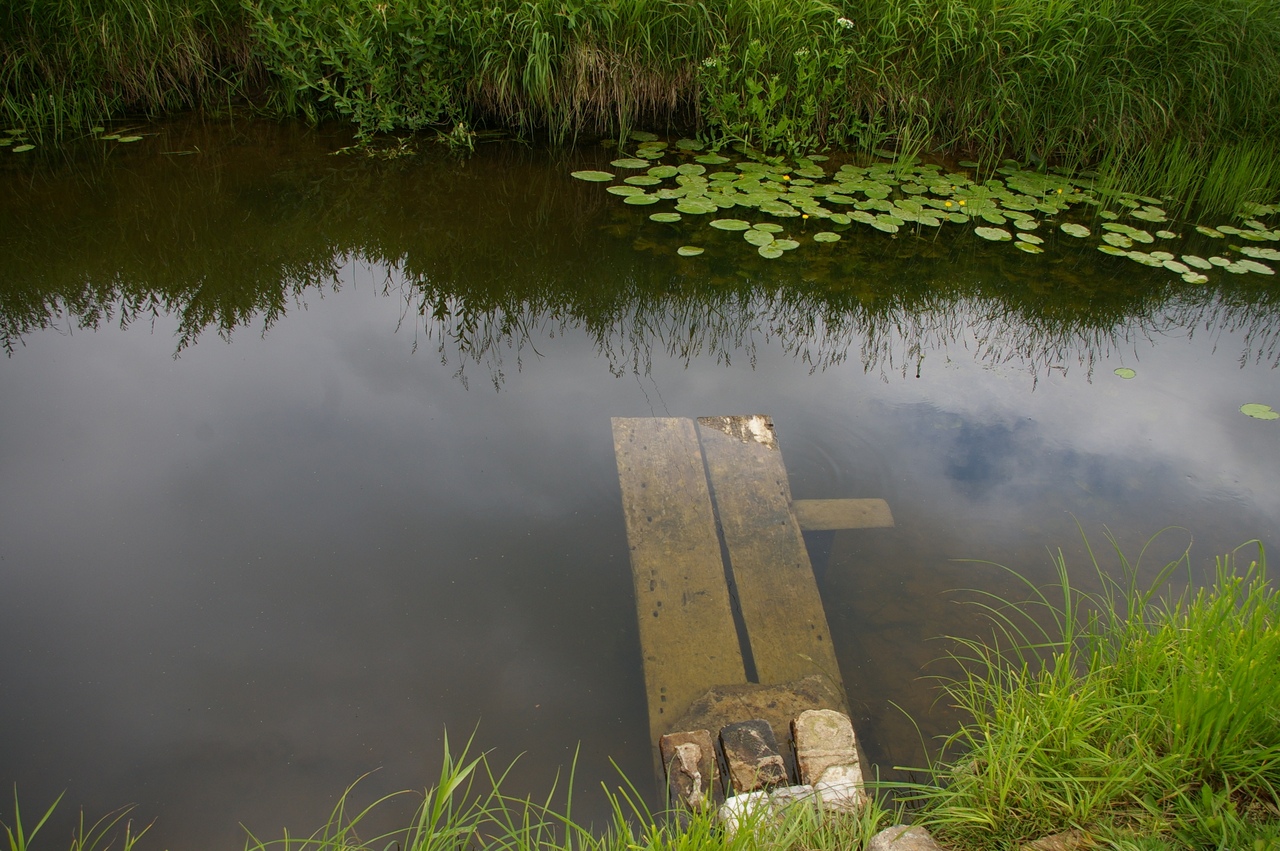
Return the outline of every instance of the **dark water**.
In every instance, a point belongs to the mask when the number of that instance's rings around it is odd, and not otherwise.
[[[1201,288],[1050,234],[1047,254],[1031,258],[951,229],[936,239],[868,232],[825,250],[762,261],[730,234],[698,232],[708,254],[685,261],[673,251],[692,237],[566,174],[610,158],[597,147],[557,156],[515,145],[486,146],[464,161],[434,149],[390,160],[331,154],[346,138],[294,126],[182,123],[138,143],[37,162],[0,154],[0,327],[8,353],[0,374],[0,788],[16,783],[29,816],[66,789],[63,816],[137,803],[136,818],[156,821],[147,848],[240,848],[244,824],[260,835],[313,830],[345,786],[369,771],[359,798],[431,783],[447,732],[517,763],[508,791],[543,792],[579,746],[580,816],[601,818],[600,781],[615,782],[611,761],[645,784],[650,767],[637,634],[609,417],[760,413],[773,415],[796,498],[885,497],[897,528],[808,535],[858,731],[883,770],[924,760],[920,738],[947,732],[953,722],[927,677],[950,646],[938,636],[980,634],[983,622],[958,589],[1018,592],[997,561],[1043,583],[1053,578],[1048,548],[1060,548],[1090,587],[1079,523],[1111,570],[1106,528],[1135,559],[1148,537],[1169,526],[1143,561],[1151,571],[1192,542],[1197,575],[1219,554],[1251,538],[1280,541],[1280,425],[1240,415],[1242,402],[1280,405],[1280,298],[1271,278],[1220,275]]]

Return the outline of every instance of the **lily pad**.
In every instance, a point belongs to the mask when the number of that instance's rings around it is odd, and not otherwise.
[[[990,227],[978,227],[974,229],[974,234],[986,240],[993,241],[1007,241],[1012,239],[1012,235],[1006,230],[1000,228]]]
[[[649,205],[656,203],[660,200],[657,195],[647,194],[638,194],[624,197],[623,201],[627,204],[640,206]]]
[[[1124,249],[1108,244],[1101,244],[1097,246],[1097,250],[1103,253],[1114,256],[1127,256],[1128,252]]]
[[[1268,405],[1257,403],[1248,403],[1240,406],[1240,411],[1247,416],[1257,419],[1264,420],[1273,420],[1280,419],[1280,412],[1275,411]]]
[[[1163,261],[1147,253],[1139,251],[1127,251],[1126,256],[1142,265],[1154,268],[1163,266]]]
[[[759,247],[758,252],[761,256],[770,259],[775,259],[782,256],[784,251],[771,243]]]
[[[624,183],[636,186],[648,186],[661,184],[661,179],[647,175],[634,175],[624,178]]]
[[[606,191],[612,194],[622,196],[632,196],[645,194],[645,190],[641,187],[630,185],[615,185],[607,187]]]
[[[636,158],[622,158],[611,161],[611,165],[617,168],[632,169],[648,168],[650,164],[648,160]]]
[[[1280,260],[1280,251],[1270,248],[1261,248],[1253,246],[1246,246],[1240,249],[1243,255],[1260,260],[1264,259],[1273,261]]]
[[[648,131],[630,130],[627,135],[629,139],[639,142],[652,142],[657,140],[658,136]]]
[[[1165,268],[1180,275],[1191,273],[1191,268],[1188,266],[1176,260],[1164,260],[1163,264]]]
[[[1102,235],[1103,242],[1115,247],[1124,249],[1132,247],[1134,241],[1128,236],[1121,233],[1108,232]]]
[[[775,223],[765,222],[753,225],[754,230],[760,231],[772,234],[782,232],[784,227]]]
[[[835,232],[823,231],[814,234],[812,239],[816,242],[823,243],[832,243],[840,240],[841,236]]]
[[[676,142],[676,147],[682,150],[691,151],[696,151],[701,150],[705,147],[704,143],[696,139],[682,138]]]
[[[613,179],[615,175],[607,172],[595,170],[583,170],[570,173],[572,177],[589,182],[605,182]]]
[[[1197,232],[1205,236],[1213,238],[1224,238],[1224,233],[1223,232],[1214,228],[1202,225],[1198,225],[1194,228]]]
[[[683,217],[679,213],[673,212],[660,212],[649,215],[650,220],[659,223],[673,223],[681,221]]]
[[[770,233],[755,229],[744,231],[743,237],[750,244],[760,247],[771,245],[775,240],[774,236]]]
[[[1179,235],[1173,231],[1165,230],[1160,230],[1155,233],[1155,236],[1161,239],[1176,239]]]
[[[1213,264],[1201,257],[1194,255],[1182,255],[1181,260],[1189,266],[1204,270],[1208,270],[1213,268]]]
[[[706,165],[717,165],[727,163],[731,160],[727,158],[716,154],[706,154],[695,158],[696,162]]]
[[[1275,273],[1271,267],[1251,259],[1243,259],[1234,264],[1244,268],[1245,270],[1259,274],[1268,275],[1274,275]]]
[[[710,222],[710,226],[721,230],[730,231],[743,231],[751,227],[748,222],[738,219],[718,219]]]
[[[1135,370],[1127,367],[1121,367],[1114,370],[1114,374],[1121,378],[1126,380],[1134,378],[1136,374]]]
[[[675,166],[667,165],[654,166],[648,169],[648,175],[655,178],[664,179],[675,177],[679,172]]]
[[[35,148],[35,144],[25,143],[27,144],[18,145],[13,147],[12,150],[13,153],[20,153],[29,151]]]
[[[1042,245],[1044,241],[1041,237],[1032,234],[1021,232],[1016,234],[1016,238],[1021,242],[1034,245]]]
[[[1084,225],[1068,222],[1060,225],[1060,230],[1072,237],[1083,238],[1090,235],[1090,229]]]
[[[133,135],[129,136],[120,136],[117,141],[120,143],[130,143],[140,141],[143,137],[139,135]]]
[[[1207,283],[1209,280],[1208,276],[1198,272],[1190,271],[1181,276],[1184,281],[1193,284],[1200,284]]]
[[[1226,266],[1230,265],[1230,261],[1227,258],[1219,256],[1212,256],[1208,258],[1211,265],[1225,268]]]
[[[791,239],[776,239],[773,243],[774,246],[782,250],[793,250],[799,247],[799,242]]]
[[[1043,253],[1044,249],[1040,246],[1035,244],[1020,241],[1015,243],[1015,246],[1026,253],[1033,254],[1038,254]]]
[[[677,249],[677,255],[684,257],[690,257],[700,255],[706,250],[701,247],[685,245]]]
[[[706,169],[703,165],[695,163],[684,163],[676,168],[678,174],[690,176],[699,176],[706,173]]]

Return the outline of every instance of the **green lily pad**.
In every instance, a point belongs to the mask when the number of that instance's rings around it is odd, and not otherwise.
[[[793,250],[799,247],[799,242],[791,239],[776,239],[773,243],[774,246],[782,250]]]
[[[1043,253],[1044,249],[1040,246],[1035,244],[1020,241],[1015,243],[1015,245],[1018,249],[1030,254],[1038,254]]]
[[[986,240],[993,241],[1007,241],[1012,239],[1012,235],[1006,230],[1000,228],[990,227],[978,227],[974,229],[974,234]]]
[[[1174,255],[1170,253],[1162,251],[1153,251],[1149,253],[1151,257],[1162,262],[1169,261],[1174,259]]]
[[[758,253],[767,259],[775,259],[782,256],[785,251],[771,243],[758,247]]]
[[[738,219],[718,219],[710,222],[710,226],[721,230],[730,231],[743,231],[751,227],[748,222]]]
[[[751,229],[744,232],[744,239],[749,243],[758,247],[770,245],[776,240],[771,233],[755,229]]]
[[[590,182],[605,182],[613,179],[615,175],[607,172],[595,170],[583,170],[570,173],[572,176],[578,179]]]
[[[1276,261],[1280,259],[1280,251],[1270,248],[1261,248],[1253,246],[1245,246],[1240,249],[1241,253],[1248,257],[1261,260],[1263,259]]]
[[[1156,232],[1155,236],[1161,239],[1174,239],[1178,238],[1178,234],[1172,231],[1166,230],[1160,230]]]
[[[1070,236],[1078,238],[1083,238],[1089,236],[1091,232],[1089,228],[1080,224],[1067,222],[1060,225],[1060,230]]]
[[[611,161],[611,165],[617,168],[634,169],[647,168],[650,164],[648,160],[636,158],[622,158]]]
[[[1102,235],[1102,240],[1109,245],[1124,249],[1132,247],[1133,241],[1130,237],[1122,233],[1109,232]]]
[[[1230,264],[1230,260],[1224,257],[1218,256],[1212,256],[1207,259],[1212,265],[1224,268]]]
[[[627,204],[640,206],[649,205],[656,203],[660,200],[657,195],[647,194],[638,194],[624,197],[623,201]]]
[[[706,173],[706,169],[703,165],[695,163],[685,163],[677,167],[676,172],[681,175],[692,176],[699,176]]]
[[[1014,220],[1013,223],[1016,228],[1023,231],[1028,231],[1037,229],[1040,223],[1037,220],[1029,218],[1024,219],[1020,218]]]
[[[1202,225],[1198,225],[1194,227],[1197,232],[1205,236],[1213,238],[1224,238],[1224,233],[1217,229]]]
[[[1126,256],[1142,265],[1154,268],[1163,266],[1163,261],[1147,253],[1139,251],[1127,251]]]
[[[690,257],[700,255],[706,250],[701,247],[685,245],[677,249],[677,255],[684,257]]]
[[[121,136],[116,140],[120,143],[131,143],[135,142],[140,141],[143,137],[139,135],[132,135],[130,136]]]
[[[833,213],[830,217],[831,222],[838,225],[849,225],[852,221],[851,217],[842,213]]]
[[[675,177],[679,172],[675,166],[667,165],[660,165],[649,168],[647,174],[652,177],[660,179],[665,179]]]
[[[1207,283],[1209,280],[1208,276],[1198,272],[1190,271],[1181,276],[1184,281],[1193,284],[1200,284]]]
[[[775,223],[766,222],[762,223],[759,223],[752,226],[754,230],[765,232],[772,234],[782,232],[785,228],[782,226]]]
[[[1182,255],[1181,260],[1189,266],[1204,270],[1208,270],[1213,268],[1213,264],[1201,257],[1193,255]]]
[[[629,139],[639,142],[652,142],[657,140],[658,136],[648,131],[630,130],[627,135]]]
[[[980,164],[977,162],[969,160],[963,160],[958,162],[958,165],[963,168],[979,168]]]
[[[812,239],[816,242],[823,243],[832,243],[840,240],[841,236],[835,232],[823,231],[814,234]]]
[[[660,223],[675,223],[681,221],[683,217],[679,213],[673,212],[660,212],[649,215],[649,220]]]
[[[1101,244],[1097,246],[1097,250],[1103,253],[1114,256],[1127,256],[1128,252],[1124,249],[1108,244]]]
[[[705,147],[704,143],[696,139],[682,138],[676,142],[676,147],[682,150],[689,151],[696,151],[701,150]]]
[[[27,144],[18,145],[13,147],[12,150],[13,153],[20,153],[29,151],[35,148],[35,144],[25,143]]]
[[[660,184],[662,181],[658,178],[647,175],[635,175],[624,178],[624,183],[636,186],[648,186]]]
[[[1104,219],[1113,221],[1119,218],[1118,214],[1112,211],[1108,210],[1104,210],[1099,212],[1099,216]]]
[[[1191,273],[1191,268],[1188,266],[1176,260],[1163,260],[1163,266],[1167,269],[1180,275]]]
[[[1016,238],[1021,242],[1036,245],[1042,245],[1044,241],[1041,237],[1032,234],[1021,232],[1016,234]]]
[[[611,194],[622,196],[632,196],[645,194],[645,190],[641,187],[630,185],[616,185],[605,188]]]
[[[1114,370],[1114,374],[1121,378],[1126,380],[1134,378],[1136,374],[1135,370],[1127,367],[1121,367]]]
[[[705,154],[695,158],[696,162],[706,165],[718,165],[730,162],[728,158],[715,154]]]
[[[1240,411],[1247,416],[1257,419],[1264,420],[1273,420],[1280,419],[1280,412],[1275,411],[1268,405],[1257,403],[1248,403],[1241,406]]]
[[[1270,267],[1255,260],[1249,259],[1241,259],[1235,265],[1241,266],[1247,271],[1265,275],[1275,275],[1274,270]]]

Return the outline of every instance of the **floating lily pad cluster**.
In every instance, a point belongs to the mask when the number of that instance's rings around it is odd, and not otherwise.
[[[962,172],[913,159],[831,167],[827,156],[815,155],[790,162],[747,151],[733,158],[705,150],[701,141],[685,139],[670,143],[648,133],[631,133],[628,152],[609,163],[613,171],[576,171],[573,177],[612,184],[606,188],[629,205],[648,206],[670,201],[674,207],[648,216],[655,223],[675,225],[704,216],[715,229],[738,232],[764,257],[774,259],[802,245],[838,243],[841,233],[859,225],[894,235],[906,227],[922,233],[950,224],[964,226],[980,239],[1008,243],[1030,255],[1045,251],[1045,237],[1034,233],[1047,222],[1065,218],[1077,204],[1099,208],[1093,227],[1081,221],[1059,221],[1057,229],[1068,237],[1099,240],[1098,249],[1148,266],[1165,268],[1191,283],[1208,282],[1207,272],[1217,268],[1236,273],[1274,274],[1262,260],[1280,260],[1280,252],[1270,247],[1228,245],[1231,255],[1208,257],[1145,249],[1159,240],[1182,243],[1159,199],[1123,194],[1107,199],[1119,210],[1101,209],[1105,203],[1083,182],[1063,174],[1025,171],[1009,160],[987,179],[978,181],[977,163],[960,163]],[[1271,230],[1258,219],[1278,211],[1262,205],[1251,205],[1245,226],[1196,227],[1205,236],[1220,238],[1230,235],[1248,241],[1280,242],[1280,230]],[[1135,220],[1145,227],[1124,223],[1122,218]]]
[[[24,153],[34,149],[35,145],[28,141],[26,130],[22,128],[12,128],[4,131],[0,136],[0,148],[8,147],[12,153]]]

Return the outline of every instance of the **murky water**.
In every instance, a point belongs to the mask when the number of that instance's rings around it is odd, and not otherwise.
[[[0,331],[9,354],[0,369],[0,779],[33,811],[66,789],[65,816],[136,803],[138,819],[156,819],[150,848],[241,847],[242,823],[261,835],[314,829],[342,788],[369,770],[363,794],[428,785],[439,764],[443,731],[518,762],[510,790],[541,792],[579,747],[580,816],[603,816],[589,792],[620,769],[644,782],[650,767],[635,615],[609,417],[772,414],[796,498],[885,497],[898,526],[807,536],[859,733],[882,769],[924,760],[921,742],[953,724],[928,678],[949,634],[980,634],[983,623],[959,589],[1016,593],[997,561],[1043,583],[1053,577],[1049,549],[1061,548],[1089,585],[1079,523],[1107,563],[1106,528],[1134,558],[1148,537],[1171,525],[1145,558],[1152,569],[1193,541],[1196,570],[1249,538],[1280,542],[1280,424],[1243,417],[1241,403],[1280,404],[1280,299],[1271,278],[1222,276],[1201,288],[1050,234],[1047,254],[1032,258],[946,229],[937,239],[864,233],[823,250],[762,261],[733,234],[701,234],[707,255],[675,258],[689,235],[566,175],[610,158],[596,147],[557,156],[515,145],[487,146],[465,161],[433,149],[390,160],[330,154],[348,139],[291,125],[177,123],[130,147],[88,148],[69,163],[0,157]]]

